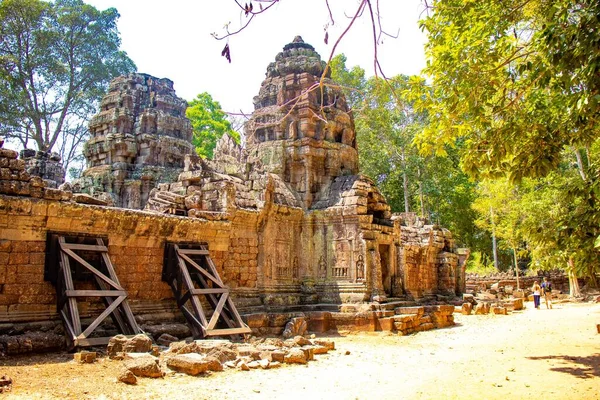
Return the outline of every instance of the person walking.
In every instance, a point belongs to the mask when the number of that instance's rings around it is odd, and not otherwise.
[[[552,285],[550,281],[548,281],[547,277],[544,277],[541,285],[542,293],[544,297],[547,308],[548,309],[552,309],[552,302],[551,304],[552,296]]]
[[[540,309],[540,302],[541,290],[542,290],[537,280],[535,280],[533,285],[531,291],[532,289],[533,295],[534,305],[536,309]]]

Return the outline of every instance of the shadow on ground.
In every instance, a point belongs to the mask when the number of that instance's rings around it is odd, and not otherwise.
[[[567,373],[579,378],[585,379],[597,377],[600,377],[600,353],[587,356],[565,356],[567,355],[554,356],[528,357],[528,359],[535,360],[555,360],[560,361],[568,365],[549,368],[553,371]]]

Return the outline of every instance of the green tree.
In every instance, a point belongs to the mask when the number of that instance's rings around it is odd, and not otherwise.
[[[420,156],[412,143],[414,138],[423,127],[427,119],[426,113],[415,111],[413,101],[405,97],[405,91],[409,88],[410,77],[400,75],[386,81],[375,77],[366,79],[362,67],[347,68],[344,54],[332,58],[332,79],[346,89],[346,94],[353,109],[355,119],[361,172],[374,178],[394,212],[415,210],[421,215],[429,217],[432,222],[441,224],[450,229],[461,244],[476,248],[487,245],[489,238],[486,233],[474,226],[475,211],[470,208],[475,195],[475,186],[459,168],[458,155],[456,149],[449,149],[449,157]]]
[[[428,33],[427,55],[429,59],[425,72],[434,84],[431,92],[415,90],[420,105],[429,111],[431,123],[419,138],[421,150],[444,152],[444,145],[451,144],[458,138],[463,138],[466,146],[462,156],[463,169],[473,176],[496,176],[508,174],[513,181],[526,176],[541,177],[558,166],[564,146],[587,146],[596,139],[600,104],[600,48],[598,38],[600,3],[594,0],[522,1],[495,0],[483,2],[475,0],[438,0],[433,2],[433,13],[421,23]]]
[[[217,141],[225,134],[229,134],[237,143],[241,142],[239,133],[233,130],[230,123],[227,119],[227,115],[221,108],[219,102],[215,101],[210,94],[205,92],[198,94],[196,98],[190,102],[185,115],[190,119],[193,129],[193,136],[192,141],[198,154],[205,158],[212,158]]]
[[[72,147],[82,140],[82,135],[87,134],[85,123],[96,110],[95,106],[112,78],[135,70],[135,65],[124,52],[119,50],[120,38],[116,23],[119,15],[114,7],[101,11],[78,0],[57,0],[53,3],[37,0],[5,0],[0,3],[0,103],[0,134],[19,140],[25,148],[32,140],[40,151],[53,151],[59,142],[68,147]]]

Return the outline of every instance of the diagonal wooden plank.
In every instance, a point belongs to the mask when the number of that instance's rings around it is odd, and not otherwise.
[[[110,315],[121,303],[127,296],[120,296],[100,314],[86,329],[86,330],[76,338],[80,339],[87,338],[106,317]]]
[[[180,254],[178,253],[180,257],[181,258],[182,258],[191,265],[199,272],[201,273],[213,282],[213,283],[223,287],[222,281],[221,283],[219,278],[217,278],[201,267],[193,260],[186,255],[184,254]]]
[[[135,332],[130,332],[126,323],[123,319],[117,308],[112,314],[112,316],[116,321],[121,333],[133,333]],[[107,290],[108,286],[105,282],[96,276],[95,275],[95,279],[98,286],[99,287],[104,290]],[[107,306],[109,306],[113,303],[114,299],[109,296],[104,296],[104,300]],[[111,291],[114,292],[121,292],[124,297],[128,294],[124,291]]]
[[[223,284],[223,283],[218,272],[214,263],[211,258],[210,256],[206,257],[206,260],[213,275],[216,276],[222,286]],[[207,246],[205,245],[201,245],[200,247],[208,251]]]
[[[221,314],[222,309],[225,303],[229,296],[229,294],[224,292],[221,296],[217,305],[208,324],[207,329],[210,330],[214,329],[215,326]]]
[[[104,262],[106,268],[109,274],[109,276],[114,282],[120,286],[120,283],[118,279],[117,275],[110,259],[108,255],[108,249],[105,251],[101,251],[101,256]],[[97,242],[99,246],[102,246],[106,248],[102,239],[101,238],[97,238]]]
[[[133,334],[142,333],[142,331],[138,325],[129,304],[127,300],[122,303],[121,307],[123,311],[130,326],[130,328]],[[102,256],[103,260],[111,278],[115,282],[120,286],[119,280],[113,265],[108,255],[108,249],[106,252],[102,252]],[[97,245],[106,247],[102,238],[97,238]]]
[[[125,290],[120,285],[112,280],[104,274],[98,270],[82,258],[71,250],[67,249],[62,249],[62,251],[77,261],[97,276],[113,287],[118,290]]]
[[[190,328],[192,331],[194,337],[202,338],[206,336],[205,329],[198,320],[192,312],[186,307],[182,306],[180,308],[182,312],[190,324]]]

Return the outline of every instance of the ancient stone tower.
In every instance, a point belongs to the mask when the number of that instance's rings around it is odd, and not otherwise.
[[[184,114],[187,107],[186,101],[176,96],[172,81],[168,79],[159,79],[146,74],[136,73],[116,78],[110,83],[109,92],[102,98],[100,111],[89,123],[91,138],[85,145],[84,152],[88,165],[82,180],[77,183],[85,191],[98,197],[102,192],[109,193],[103,198],[112,197],[114,205],[129,208],[143,208],[147,201],[150,191],[159,182],[176,179],[178,173],[182,170],[185,155],[193,152],[191,124]]]
[[[267,171],[279,176],[299,194],[306,209],[310,208],[322,189],[329,186],[334,178],[343,175],[353,175],[358,173],[358,158],[353,120],[344,96],[329,78],[329,73],[320,81],[326,64],[310,44],[304,43],[302,37],[298,36],[276,56],[275,62],[269,65],[258,95],[254,99],[255,112],[245,126],[247,138],[247,148],[250,164],[259,160]]]

